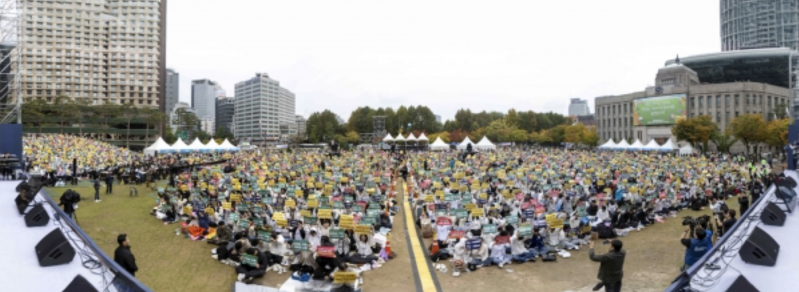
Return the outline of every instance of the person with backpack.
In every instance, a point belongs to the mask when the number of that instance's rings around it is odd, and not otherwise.
[[[95,203],[101,202],[99,194],[100,189],[101,185],[99,178],[95,178],[93,182],[95,191]]]

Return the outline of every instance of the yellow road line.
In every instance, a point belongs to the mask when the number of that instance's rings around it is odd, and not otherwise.
[[[403,193],[406,197],[403,197],[404,210],[407,230],[414,256],[414,261],[416,266],[422,289],[422,291],[429,292],[436,292],[437,290],[431,275],[427,264],[427,260],[422,246],[418,239],[417,233],[410,205],[407,199],[410,195],[405,192],[406,188],[406,183],[403,183]]]

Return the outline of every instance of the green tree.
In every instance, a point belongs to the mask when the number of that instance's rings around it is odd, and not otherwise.
[[[335,114],[328,110],[321,112],[314,112],[308,119],[306,123],[306,135],[308,136],[308,140],[313,143],[317,143],[329,141],[330,139],[334,139],[340,126],[336,118]]]
[[[787,117],[783,119],[773,120],[767,123],[766,137],[765,141],[769,146],[774,147],[782,150],[784,146],[788,144],[788,136],[790,121]]]
[[[708,147],[708,141],[712,138],[713,134],[717,131],[718,127],[712,120],[710,116],[705,115],[701,116],[679,120],[676,124],[673,125],[671,130],[673,135],[679,140],[683,140],[688,142],[695,148],[700,148],[697,146],[702,145],[702,149],[703,153],[707,151]]]
[[[104,104],[94,107],[95,111],[99,116],[103,122],[103,140],[109,140],[109,132],[110,126],[116,118],[120,115],[122,110],[119,106],[106,101]]]
[[[177,133],[186,132],[188,137],[194,137],[194,133],[199,130],[200,121],[194,113],[188,111],[184,108],[180,108],[175,111],[172,123],[176,126]]]
[[[174,132],[171,128],[168,123],[167,123],[165,127],[164,136],[163,134],[163,139],[166,143],[171,144],[175,143],[177,141],[177,137],[176,137]]]
[[[599,141],[599,136],[597,132],[597,130],[595,126],[591,126],[589,127],[585,127],[585,132],[583,135],[582,140],[581,142],[586,145],[594,147],[598,145]]]
[[[230,141],[234,141],[235,137],[233,133],[226,127],[222,126],[218,126],[215,135],[216,138],[219,138],[223,140],[226,139]]]
[[[790,105],[787,103],[781,103],[775,105],[772,112],[774,116],[778,119],[784,119],[788,118],[788,115],[790,111]]]
[[[740,139],[734,137],[729,133],[730,131],[721,132],[717,130],[713,135],[711,141],[716,145],[718,152],[729,153],[729,149]]]
[[[530,133],[539,131],[538,123],[538,119],[535,112],[531,111],[524,112],[518,112],[518,127]]]
[[[518,128],[520,125],[520,117],[517,113],[515,109],[511,109],[507,111],[509,112],[505,115],[504,120],[505,118],[505,123],[509,125],[510,126]]]
[[[586,130],[585,126],[581,123],[574,125],[566,126],[564,130],[564,142],[573,143],[579,143],[583,141]]]
[[[748,154],[750,144],[765,141],[765,132],[766,123],[761,114],[745,114],[734,118],[731,122],[729,126],[730,133],[739,139],[744,145],[746,149],[744,153]]]
[[[565,125],[557,125],[547,131],[548,135],[549,136],[551,141],[549,142],[560,143],[564,142],[566,134],[565,131],[567,126]]]
[[[130,134],[131,121],[139,115],[139,109],[135,107],[130,103],[126,103],[121,106],[121,111],[122,115],[127,122],[126,132],[126,148],[129,148]]]

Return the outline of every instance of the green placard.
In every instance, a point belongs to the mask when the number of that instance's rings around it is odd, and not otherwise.
[[[257,234],[257,238],[265,242],[270,242],[271,240],[271,233],[264,231],[258,231]]]
[[[162,205],[161,208],[162,211],[165,212],[172,210],[172,206],[167,204],[166,205]]]
[[[331,239],[343,239],[345,236],[345,231],[344,229],[336,228],[332,228],[334,229],[330,229],[329,234]]]
[[[444,196],[444,201],[449,202],[450,202],[454,201],[458,199],[458,196],[453,194],[448,194]]]
[[[255,206],[252,208],[253,212],[253,213],[257,214],[261,214],[263,212],[263,208],[260,206]]]
[[[242,265],[246,265],[251,267],[255,267],[257,263],[257,259],[258,259],[256,256],[248,254],[243,254],[242,258],[241,259],[241,263]]]
[[[264,225],[263,218],[254,218],[254,220],[253,221],[256,227],[260,227]]]
[[[344,209],[344,205],[343,202],[339,201],[336,201],[332,202],[332,207],[335,209]]]
[[[353,204],[352,207],[352,211],[355,212],[363,212],[363,207],[361,205],[357,204]]]
[[[633,126],[666,125],[674,124],[680,118],[685,118],[686,100],[686,94],[671,95],[633,100]]]
[[[292,243],[292,250],[296,252],[308,251],[309,249],[309,245],[308,241],[304,240],[294,240]]]
[[[304,223],[305,224],[314,225],[318,224],[317,223],[318,218],[314,216],[309,216],[311,217],[303,217]]]
[[[533,231],[532,224],[531,226],[528,222],[527,224],[523,224],[519,226],[519,234],[523,236],[532,236]]]
[[[250,228],[249,227],[249,225],[250,221],[248,220],[240,220],[238,224],[239,228],[244,229]]]
[[[469,197],[462,198],[461,200],[461,204],[463,205],[470,204],[472,203],[472,199],[470,195]]]
[[[376,218],[372,217],[363,217],[359,222],[358,224],[361,225],[374,225],[376,221]]]
[[[273,198],[271,197],[263,197],[262,199],[262,203],[264,204],[271,205],[273,204]]]
[[[483,225],[483,233],[497,233],[497,226],[494,224],[487,224]]]
[[[519,222],[519,218],[516,216],[509,216],[505,218],[507,219],[506,220],[507,224],[517,224]]]
[[[461,219],[466,218],[467,218],[468,214],[468,210],[464,209],[452,209],[454,210],[450,210],[450,213],[455,215],[456,217]]]
[[[368,205],[368,209],[374,209],[379,210],[380,208],[380,207],[379,203],[374,202],[370,202]]]
[[[231,213],[230,215],[229,213],[228,221],[230,221],[234,222],[238,221],[239,215],[236,213]]]
[[[379,216],[380,210],[374,209],[368,209],[366,213],[367,213],[367,216]]]

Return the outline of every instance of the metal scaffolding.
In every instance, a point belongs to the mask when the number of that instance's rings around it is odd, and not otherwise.
[[[377,143],[381,142],[384,137],[386,136],[386,129],[385,122],[386,116],[373,116],[373,143]]]
[[[21,107],[22,103],[21,78],[21,61],[20,56],[22,52],[22,23],[23,1],[19,0],[0,0],[0,123],[11,123],[16,119],[16,123],[21,124]]]

